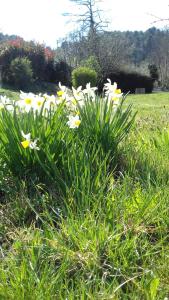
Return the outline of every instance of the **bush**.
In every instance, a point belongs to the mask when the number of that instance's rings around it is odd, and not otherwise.
[[[124,93],[130,92],[131,93],[135,93],[136,89],[139,88],[145,88],[145,92],[147,93],[151,93],[153,89],[153,85],[154,81],[151,77],[147,76],[134,72],[118,71],[114,71],[114,72],[107,74],[104,77],[99,83],[99,90],[101,93],[103,86],[103,85],[107,78],[110,78],[112,82],[118,82],[118,84],[121,88]]]
[[[60,61],[55,64],[55,75],[56,77],[55,82],[57,83],[62,82],[62,84],[67,86],[70,87],[71,87],[71,74],[72,68],[64,61]]]
[[[34,79],[45,80],[49,81],[49,78],[53,76],[53,73],[52,75],[50,74],[51,70],[51,66],[52,68],[54,64],[54,55],[53,51],[48,48],[46,48],[42,45],[38,44],[36,44],[33,42],[26,42],[22,40],[21,40],[10,43],[12,42],[10,41],[1,44],[0,47],[0,64],[2,67],[2,81],[5,83],[9,83],[10,71],[9,72],[10,65],[12,60],[16,58],[22,58],[26,57],[31,61],[33,72]],[[48,64],[48,72],[45,72],[47,67]]]
[[[98,75],[101,73],[101,68],[98,60],[96,56],[89,56],[89,58],[83,61],[82,60],[81,66],[86,67],[90,69],[95,70]]]
[[[74,69],[72,73],[72,83],[75,88],[79,87],[77,86],[83,86],[81,87],[85,88],[86,84],[90,82],[91,84],[91,86],[96,86],[97,80],[97,75],[96,71],[93,70],[89,68],[85,67],[80,67],[75,69]]]
[[[10,73],[10,75],[9,79],[10,83],[16,87],[21,89],[25,88],[29,86],[33,79],[33,73],[31,65],[31,62],[27,57],[21,58],[18,57],[11,61],[9,69]]]

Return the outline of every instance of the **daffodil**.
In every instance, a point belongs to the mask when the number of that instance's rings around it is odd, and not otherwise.
[[[117,84],[115,81],[114,84],[112,84],[110,79],[107,79],[108,83],[104,84],[105,95],[108,99],[109,103],[112,103],[113,105],[114,112],[117,108],[117,107],[120,103],[120,101],[119,101],[123,94],[120,89],[117,88]]]
[[[60,98],[61,97],[64,95],[64,91],[60,90],[57,92],[57,94]]]
[[[24,149],[29,148],[36,150],[41,150],[39,149],[41,148],[37,147],[37,143],[38,139],[35,139],[33,142],[31,139],[31,135],[30,133],[26,134],[22,131],[21,132],[22,136],[25,140],[21,142],[21,146],[22,145]]]
[[[22,145],[24,149],[28,148],[30,144],[30,141],[29,140],[25,140],[21,142],[21,146]]]
[[[44,107],[45,112],[46,110],[48,111],[52,108],[56,107],[57,102],[56,101],[56,97],[54,95],[50,95],[44,94],[43,96],[45,100]]]
[[[32,93],[25,93],[21,91],[20,96],[20,100],[18,101],[17,102],[18,107],[23,110],[27,112],[28,112],[33,108],[35,100],[35,95]]]
[[[72,116],[72,115],[68,117],[69,119],[69,121],[67,123],[69,127],[75,129],[73,128],[78,128],[81,122],[80,118],[79,120],[79,115]]]
[[[117,89],[117,84],[115,81],[114,84],[112,84],[110,79],[107,79],[108,83],[105,83],[104,86],[103,90],[107,91],[104,93],[107,95],[109,95],[109,93],[112,97],[113,99],[113,96],[118,98],[122,96],[123,94],[121,91],[121,89]]]
[[[36,140],[30,142],[29,147],[32,149],[36,150],[40,150],[40,149],[37,145],[37,143],[38,139],[34,139]]]
[[[10,111],[14,110],[13,109],[14,101],[11,100],[5,96],[2,96],[1,94],[0,99],[0,110],[4,108],[5,107]]]
[[[58,100],[61,101],[68,99],[67,98],[67,89],[64,85],[63,87],[59,81],[59,86],[60,90],[57,92]]]
[[[91,85],[92,84],[88,83],[87,82],[86,87],[83,91],[84,95],[85,94],[90,98],[96,99],[95,98],[96,95],[95,94],[96,89],[97,91],[97,87],[91,87]]]
[[[73,95],[76,100],[79,101],[83,99],[84,98],[82,90],[82,86],[79,86],[76,90],[73,86],[72,89]]]
[[[66,100],[65,104],[69,110],[76,110],[78,102],[74,97],[70,96],[71,97],[67,98],[67,102]]]
[[[30,133],[26,134],[25,135],[23,131],[21,131],[22,137],[25,138],[25,139],[30,141],[31,135]]]
[[[43,105],[45,100],[43,96],[39,95],[36,95],[34,98],[34,100],[32,104],[32,108],[37,111],[41,111]]]
[[[28,148],[30,144],[30,140],[31,134],[30,133],[26,134],[23,133],[25,132],[21,131],[22,136],[25,140],[21,142],[21,146],[22,145],[24,149]]]
[[[107,80],[108,82],[104,84],[104,86],[103,90],[109,91],[110,92],[114,92],[117,88],[117,84],[115,81],[114,84],[112,84],[110,79],[108,78]]]

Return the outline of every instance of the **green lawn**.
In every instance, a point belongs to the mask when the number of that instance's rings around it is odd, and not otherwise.
[[[168,92],[164,92],[162,93],[157,93],[141,95],[128,95],[126,102],[127,104],[130,103],[133,105],[133,109],[138,112],[137,113],[137,120],[140,127],[140,125],[144,127],[145,127],[145,129],[149,128],[153,129],[159,127],[168,127],[169,123],[169,94]]]
[[[5,96],[11,99],[16,100],[18,99],[19,95],[19,90],[17,93],[17,91],[6,88],[0,88],[0,95]]]
[[[0,300],[71,300],[78,299],[109,300],[164,300],[169,298],[169,168],[169,93],[159,93],[147,95],[128,95],[125,106],[130,103],[133,105],[133,111],[137,111],[135,124],[128,136],[119,148],[119,164],[120,168],[118,174],[110,174],[106,177],[101,176],[96,178],[98,189],[88,194],[85,186],[83,191],[78,191],[78,204],[75,190],[70,189],[63,199],[56,191],[55,186],[48,190],[33,178],[28,183],[26,178],[19,181],[9,172],[1,157],[0,175]],[[18,93],[0,88],[0,94],[17,99]],[[82,173],[81,180],[86,176]]]
[[[148,110],[153,108],[156,109],[163,109],[164,107],[169,108],[169,93],[167,92],[163,92],[161,93],[143,94],[132,95],[132,94],[127,96],[127,102],[133,104],[134,108],[141,110]]]

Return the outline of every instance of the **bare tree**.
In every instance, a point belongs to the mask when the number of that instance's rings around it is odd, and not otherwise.
[[[106,74],[111,72],[113,70],[118,70],[122,68],[124,68],[124,66],[128,65],[129,61],[129,57],[131,50],[131,46],[126,38],[121,39],[118,35],[114,34],[111,33],[113,32],[104,32],[104,34],[102,34],[100,38],[99,57],[99,61],[102,68],[102,72]]]
[[[80,9],[80,12],[75,14],[69,13],[65,13],[64,16],[74,17],[76,21],[80,26],[80,30],[83,34],[88,40],[88,51],[90,51],[90,55],[94,55],[98,56],[98,50],[97,52],[98,46],[98,33],[104,29],[107,25],[108,22],[104,21],[103,20],[102,16],[103,10],[99,9],[98,6],[102,1],[103,0],[69,0],[72,2],[78,5]]]
[[[155,43],[154,42],[154,47],[150,55],[149,61],[157,66],[159,74],[159,80],[162,86],[168,88],[169,86],[169,32],[165,31],[165,36],[159,36]]]
[[[114,36],[111,32],[105,31],[105,27],[109,24],[104,19],[103,14],[103,10],[98,7],[102,2],[102,0],[68,0],[75,4],[80,8],[80,12],[70,13],[63,14],[71,19],[75,18],[74,20],[79,24],[81,29],[71,34],[67,40],[62,43],[62,53],[69,64],[73,67],[75,67],[81,64],[90,57],[95,57],[100,67],[102,74],[112,71],[114,69],[118,69],[127,63],[127,57],[129,50],[129,48],[125,39],[120,39],[118,35]]]
[[[75,31],[71,33],[61,41],[61,45],[57,50],[57,59],[66,61],[69,65],[73,67],[73,68],[79,66],[82,60],[86,59],[89,55],[88,48],[88,39],[82,35],[80,31]]]

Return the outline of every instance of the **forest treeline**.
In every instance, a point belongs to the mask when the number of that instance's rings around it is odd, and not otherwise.
[[[64,77],[63,73],[78,67],[83,66],[94,69],[100,75],[98,76],[103,78],[115,72],[124,72],[135,73],[146,76],[151,76],[156,83],[158,85],[163,88],[169,88],[169,29],[161,30],[153,27],[145,31],[105,31],[97,32],[92,43],[89,35],[83,35],[82,31],[73,32],[68,36],[60,40],[56,48],[52,50],[54,55],[53,56],[52,61],[55,65],[61,62],[61,67],[57,65],[57,70],[62,73],[62,77]],[[0,44],[2,50],[2,46],[9,41],[15,41],[19,38],[15,35],[10,36],[0,33]],[[50,69],[52,73],[49,77],[52,81],[59,80],[59,76],[55,76],[55,68],[50,64]],[[71,81],[68,79],[66,75],[66,80]]]

